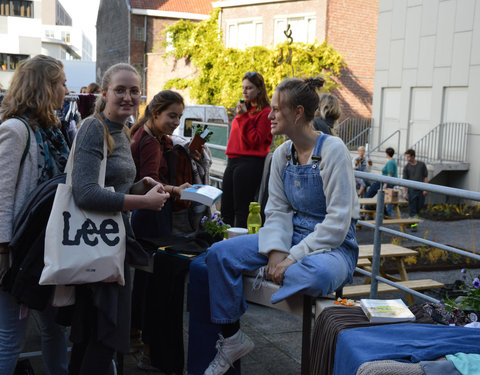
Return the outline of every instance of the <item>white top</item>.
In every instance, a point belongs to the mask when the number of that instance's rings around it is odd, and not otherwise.
[[[282,172],[286,165],[286,155],[290,147],[291,141],[286,142],[277,148],[273,155],[269,183],[269,196],[265,211],[265,225],[259,230],[259,252],[266,255],[273,250],[288,252],[290,258],[298,261],[307,255],[330,251],[340,246],[346,237],[350,226],[351,220],[359,218],[359,205],[355,187],[355,181],[349,152],[341,139],[330,135],[324,142],[321,153],[321,159],[319,172],[323,182],[324,193],[326,198],[327,214],[323,222],[316,225],[314,231],[295,246],[291,247],[293,232],[293,210],[285,194],[282,178]],[[310,155],[309,163],[313,162]]]

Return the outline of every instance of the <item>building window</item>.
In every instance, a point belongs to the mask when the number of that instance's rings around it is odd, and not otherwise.
[[[283,42],[287,40],[284,31],[287,30],[288,25],[290,25],[291,37],[293,38],[293,42],[306,43],[314,43],[316,36],[316,17],[313,15],[299,15],[301,16],[279,17],[275,17],[274,42],[275,45]]]
[[[145,41],[144,32],[144,27],[135,26],[134,29],[134,39],[137,41]]]
[[[70,43],[70,34],[71,33],[62,31],[62,41],[67,42],[65,43]]]
[[[262,45],[263,24],[261,20],[247,20],[243,21],[229,22],[227,25],[227,34],[226,43],[227,47],[232,48],[237,48],[241,49],[252,46],[258,45]]]
[[[45,37],[50,38],[54,38],[55,36],[54,31],[52,30],[45,30]]]
[[[6,54],[4,54],[0,53],[0,69],[3,71],[13,71],[17,68],[19,63],[23,60],[27,59],[30,56],[26,55]]]
[[[20,17],[33,18],[33,8],[32,1],[24,1],[4,0],[0,0],[0,16],[15,16]]]

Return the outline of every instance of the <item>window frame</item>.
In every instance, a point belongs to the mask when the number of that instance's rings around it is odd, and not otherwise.
[[[227,20],[226,22],[225,31],[226,38],[225,39],[225,44],[227,48],[231,48],[242,49],[254,46],[259,46],[263,45],[263,17],[253,17],[251,18],[247,18]],[[252,24],[253,31],[254,35],[254,43],[251,45],[244,45],[240,46],[238,35],[240,34],[238,33],[239,25],[243,24]],[[231,38],[230,35],[230,29],[232,26],[235,27],[236,36],[236,40],[233,46],[230,42]],[[260,35],[257,35],[257,32],[260,28]]]
[[[289,24],[289,20],[298,19],[303,18],[305,22],[305,30],[306,32],[305,41],[300,41],[303,43],[314,43],[317,36],[316,34],[317,24],[316,25],[317,20],[316,13],[309,12],[309,13],[292,14],[278,15],[273,17],[274,30],[273,34],[274,40],[274,46],[285,41],[286,37],[279,38],[280,32],[277,32],[277,25],[283,21],[287,25]],[[315,22],[313,35],[311,37],[309,34],[309,21],[313,21]],[[283,33],[286,29],[281,30],[281,35],[285,35]],[[300,42],[294,38],[293,41],[296,42]]]

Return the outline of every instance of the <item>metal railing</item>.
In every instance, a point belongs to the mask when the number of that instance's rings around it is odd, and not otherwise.
[[[334,129],[339,137],[342,139],[349,149],[356,150],[360,146],[364,146],[369,143],[370,131],[373,123],[373,119],[363,118],[347,118],[336,126]]]
[[[400,147],[400,142],[401,134],[400,130],[397,130],[391,134],[386,138],[378,144],[378,145],[371,149],[369,148],[368,152],[368,156],[369,158],[370,154],[377,150],[387,141],[391,138],[398,134],[397,145],[397,149],[395,150],[398,154]]]
[[[425,300],[436,303],[441,302],[436,299],[403,286],[379,276],[381,245],[381,232],[387,233],[441,249],[446,251],[455,253],[476,260],[480,260],[480,255],[476,254],[450,246],[418,237],[389,228],[383,226],[384,210],[384,192],[382,188],[377,193],[376,217],[374,225],[361,220],[357,222],[361,225],[374,229],[374,249],[372,263],[371,272],[366,271],[357,267],[356,271],[371,278],[370,298],[376,298],[378,294],[378,281],[386,283],[398,289],[409,293]],[[452,196],[475,201],[480,201],[480,193],[471,191],[424,183],[385,176],[364,172],[354,171],[355,177],[381,182],[381,187],[384,183],[402,186],[409,188]]]
[[[442,123],[438,125],[410,147],[409,148],[415,150],[416,158],[428,163],[457,162],[466,162],[468,153],[467,147],[468,143],[467,136],[468,138],[469,124],[467,123],[447,122],[449,123]],[[399,169],[403,171],[403,167],[406,163],[405,155],[399,155],[398,161]]]

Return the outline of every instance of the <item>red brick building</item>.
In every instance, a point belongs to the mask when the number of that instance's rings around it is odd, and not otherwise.
[[[143,89],[149,101],[161,89],[167,80],[174,77],[183,78],[195,73],[193,67],[186,65],[184,61],[164,60],[165,49],[163,43],[166,37],[164,29],[173,23],[181,19],[197,22],[207,18],[212,9],[211,0],[101,0],[97,20],[97,80],[100,81],[103,74],[108,67],[119,62],[128,62],[136,68],[142,77]]]
[[[347,1],[343,0],[225,0],[213,2],[213,7],[222,9],[220,19],[225,45],[238,48],[255,45],[272,46],[285,39],[283,32],[290,23],[294,42],[321,42],[325,41],[343,55],[347,65],[338,83],[343,86],[334,93],[342,102],[343,117],[371,117],[373,82],[375,67],[376,36],[378,12],[378,0]]]

